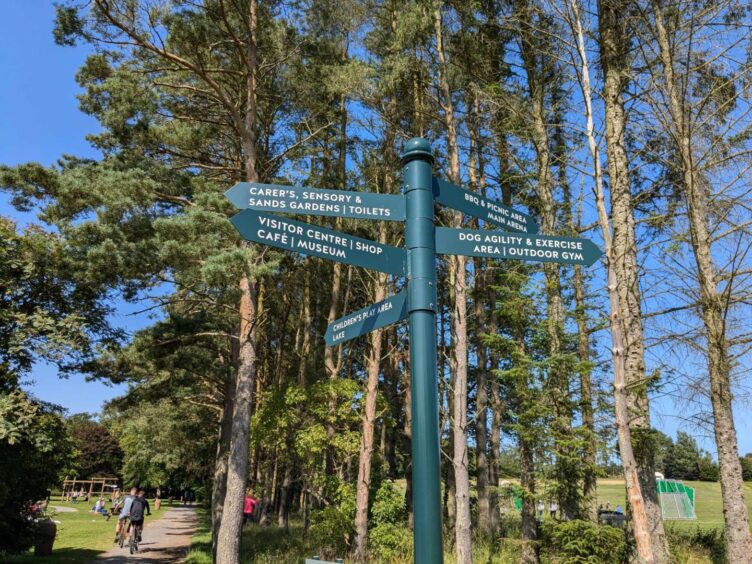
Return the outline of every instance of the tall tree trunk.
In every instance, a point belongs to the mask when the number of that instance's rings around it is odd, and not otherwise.
[[[619,322],[623,347],[618,351],[624,359],[624,390],[620,392],[616,379],[619,375],[615,369],[615,394],[626,394],[627,408],[624,421],[617,421],[617,425],[628,425],[631,439],[636,444],[629,446],[634,455],[639,477],[639,488],[647,520],[646,527],[651,547],[650,553],[656,562],[667,561],[669,556],[660,507],[658,503],[650,435],[649,406],[645,383],[644,349],[640,290],[637,278],[638,273],[634,215],[631,195],[628,162],[625,144],[626,119],[623,95],[629,80],[628,48],[630,44],[622,11],[623,4],[615,0],[598,0],[600,51],[604,80],[603,91],[609,178],[611,191],[611,214],[613,222],[613,246],[610,261],[619,304],[612,304],[612,315],[617,315],[616,320],[612,319],[612,333],[614,323]],[[626,476],[631,470],[631,461],[621,458]],[[636,537],[638,533],[637,516],[632,505],[633,522]],[[637,492],[628,490],[629,501],[638,499]]]
[[[557,263],[544,263],[543,268],[546,282],[547,318],[546,324],[549,344],[549,377],[554,414],[552,429],[556,459],[557,495],[562,513],[566,519],[576,518],[579,510],[579,492],[576,479],[576,457],[571,447],[572,420],[568,370],[562,361],[563,309],[560,274],[561,266]],[[522,58],[526,73],[531,115],[531,136],[537,159],[537,192],[540,203],[540,211],[543,234],[556,235],[557,224],[552,171],[552,158],[549,146],[548,121],[544,104],[545,88],[540,66],[551,56],[540,48],[540,30],[536,29],[534,9],[527,0],[517,3]]]
[[[730,377],[731,367],[726,329],[726,299],[717,289],[717,273],[712,254],[712,238],[708,224],[709,186],[696,168],[692,142],[692,131],[678,79],[674,72],[671,42],[664,22],[661,4],[653,0],[652,5],[656,32],[665,79],[674,138],[679,152],[684,193],[687,207],[691,245],[696,265],[700,296],[700,303],[706,336],[707,358],[716,445],[718,456],[723,504],[726,559],[730,562],[748,562],[752,560],[752,538],[750,534],[748,514],[745,501],[743,477],[738,452],[736,431],[733,419]]]
[[[474,258],[474,276],[473,309],[475,320],[475,345],[477,362],[475,427],[476,435],[476,488],[478,504],[478,529],[482,535],[492,535],[490,496],[488,485],[489,472],[487,451],[488,443],[488,374],[487,370],[488,348],[481,337],[486,331],[485,325],[491,312],[486,306],[486,261],[480,258]],[[468,116],[468,127],[470,131],[470,147],[468,168],[471,188],[485,195],[484,161],[480,143],[480,136],[478,124],[480,117],[480,107],[477,90],[473,88],[472,93],[467,95],[467,106],[472,109]]]
[[[347,188],[346,154],[347,146],[347,133],[348,115],[345,96],[340,96],[340,127],[338,171],[339,181],[343,190]],[[327,325],[333,323],[337,318],[341,296],[344,265],[338,262],[333,262],[332,285],[330,296],[330,305],[327,317]],[[334,382],[338,377],[342,367],[343,355],[342,346],[338,345],[334,347],[325,347],[324,354],[324,362],[326,371],[330,380]],[[329,420],[327,424],[327,437],[331,446],[335,433],[334,420],[336,409],[336,397],[335,393],[330,393],[328,408],[329,408]],[[326,455],[327,474],[332,474],[334,467],[334,449],[329,445]],[[342,218],[338,216],[335,220],[335,227],[337,231],[341,230]],[[343,46],[343,59],[346,60],[347,56]]]
[[[234,406],[231,429],[231,438],[224,513],[218,532],[216,558],[218,564],[239,564],[244,498],[248,475],[248,459],[251,412],[256,373],[257,347],[257,308],[255,283],[246,275],[241,280],[239,286],[241,291],[238,366]],[[247,49],[249,72],[246,87],[246,109],[242,132],[242,143],[245,160],[247,181],[258,182],[256,166],[257,155],[256,138],[256,120],[257,112],[256,89],[257,45],[256,29],[257,25],[257,0],[250,0],[247,22],[250,33]]]
[[[580,405],[582,421],[588,435],[585,444],[584,460],[583,497],[587,517],[593,521],[597,520],[597,484],[595,472],[596,459],[595,428],[593,408],[591,373],[589,362],[591,357],[589,335],[585,310],[583,273],[581,266],[575,266],[574,273],[575,297],[576,311],[575,316],[578,328],[578,354],[581,365],[580,372]],[[572,30],[580,60],[580,84],[585,105],[586,130],[589,150],[593,163],[593,176],[596,187],[596,193],[602,196],[603,190],[603,180],[599,149],[595,134],[592,111],[592,100],[589,67],[580,13],[579,0],[569,0],[571,11],[567,19]],[[603,227],[610,233],[608,218],[604,216],[606,222]],[[572,232],[575,232],[574,220],[572,219]]]
[[[366,562],[367,552],[368,514],[372,457],[374,445],[374,431],[378,390],[380,361],[382,354],[382,328],[370,333],[371,348],[367,359],[367,381],[364,408],[362,422],[362,433],[359,456],[358,476],[356,485],[355,544],[355,560],[359,562]],[[387,276],[383,273],[378,275],[375,285],[374,294],[374,303],[384,300],[386,296]],[[386,228],[381,224],[379,242],[386,243]]]
[[[218,564],[240,564],[240,546],[242,527],[244,497],[248,475],[248,455],[250,439],[250,424],[252,397],[255,384],[256,342],[256,305],[255,286],[247,276],[241,279],[241,316],[239,366],[237,377],[235,396],[235,407],[233,411],[231,429],[231,437],[224,511],[218,532],[216,557]]]
[[[453,357],[455,370],[452,419],[453,459],[456,510],[455,529],[455,545],[458,564],[472,563],[469,468],[467,440],[467,401],[468,379],[467,322],[467,287],[466,256],[452,256],[450,260],[450,278],[454,291],[453,317],[452,321],[454,341]],[[443,41],[443,28],[441,8],[439,5],[434,12],[437,57],[439,61],[439,78],[447,135],[447,145],[449,153],[449,174],[452,181],[456,183],[460,182],[459,157],[455,118]],[[453,226],[461,227],[463,215],[457,211],[454,215]]]
[[[292,469],[289,462],[285,466],[283,481],[280,490],[278,513],[278,527],[284,530],[288,530],[289,522],[290,492],[292,485]]]
[[[228,465],[228,460],[230,448],[235,387],[235,371],[236,359],[233,358],[233,366],[226,382],[224,394],[224,404],[220,421],[219,434],[215,458],[215,464],[212,488],[212,553],[213,561],[216,561],[217,539],[222,518],[226,493]],[[233,357],[237,356],[237,345],[235,341],[232,347],[234,352]]]
[[[535,469],[533,451],[533,447],[525,436],[525,430],[520,433],[519,444],[520,468],[520,485],[523,492],[521,516],[522,540],[522,546],[520,564],[537,564],[538,560],[537,535],[537,525],[535,517]]]
[[[582,491],[583,513],[584,517],[596,523],[598,516],[597,511],[596,436],[593,403],[590,337],[590,328],[587,323],[586,306],[584,293],[585,285],[581,266],[575,266],[573,283],[576,310],[575,315],[577,327],[577,342],[579,363],[580,405],[580,414],[584,430],[583,459],[583,478]]]
[[[596,204],[599,223],[603,237],[607,264],[608,288],[610,311],[610,328],[612,340],[612,353],[614,376],[615,417],[618,443],[632,521],[632,526],[638,562],[645,563],[659,562],[661,557],[656,555],[653,539],[653,532],[643,495],[638,466],[632,444],[632,435],[630,425],[629,403],[624,354],[623,327],[621,319],[621,305],[617,288],[618,283],[614,266],[614,254],[611,231],[601,183],[596,183]]]

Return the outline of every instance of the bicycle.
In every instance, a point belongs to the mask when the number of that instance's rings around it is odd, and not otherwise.
[[[119,529],[117,535],[117,539],[116,541],[119,547],[119,548],[123,548],[126,538],[126,533],[128,530],[128,520],[126,517],[122,522],[122,524]]]
[[[137,525],[131,524],[131,531],[130,535],[129,546],[130,554],[133,554],[134,552],[138,552],[138,545],[140,537],[141,529],[141,525]]]

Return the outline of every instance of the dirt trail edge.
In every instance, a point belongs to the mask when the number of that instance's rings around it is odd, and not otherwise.
[[[116,547],[101,555],[93,562],[97,564],[122,564],[134,561],[145,564],[152,563],[181,562],[185,557],[191,544],[191,539],[196,529],[198,520],[194,508],[181,506],[171,508],[165,512],[163,516],[153,522],[147,518],[142,541],[139,545],[139,552],[131,556],[127,546],[122,548]]]

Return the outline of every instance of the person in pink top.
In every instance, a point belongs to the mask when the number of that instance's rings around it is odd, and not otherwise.
[[[244,503],[244,511],[243,509],[244,517],[244,524],[250,520],[252,520],[253,513],[258,502],[259,501],[252,496],[252,491],[248,490],[245,496]]]

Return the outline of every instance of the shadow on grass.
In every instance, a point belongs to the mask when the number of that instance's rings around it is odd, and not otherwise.
[[[11,564],[43,564],[74,563],[81,564],[90,562],[98,557],[101,551],[84,548],[62,548],[60,549],[54,549],[51,556],[41,557],[33,556],[31,553],[22,555],[0,555],[0,561]]]

